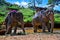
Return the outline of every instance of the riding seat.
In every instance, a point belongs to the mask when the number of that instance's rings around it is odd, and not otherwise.
[[[40,10],[42,11],[38,11],[33,17],[33,18],[42,17],[40,16],[45,16],[46,15],[44,11],[46,10]]]

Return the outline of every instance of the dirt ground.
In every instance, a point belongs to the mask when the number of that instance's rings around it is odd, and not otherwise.
[[[9,36],[3,36],[5,35],[1,36],[0,35],[0,40],[60,40],[60,30],[58,30],[54,29],[54,33],[50,33],[46,32],[47,33],[42,33],[42,31],[40,30],[37,31],[41,33],[34,33],[32,29],[26,29],[25,32],[26,30],[26,35],[21,35]],[[19,32],[18,30],[17,32]]]

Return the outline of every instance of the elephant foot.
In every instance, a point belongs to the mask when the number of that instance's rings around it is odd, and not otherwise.
[[[10,36],[10,34],[5,33],[5,36]]]
[[[53,33],[53,31],[50,32]]]
[[[53,33],[53,30],[49,31],[52,33]]]
[[[16,35],[16,33],[11,33],[11,36]]]
[[[50,30],[47,31],[50,32]]]
[[[44,28],[43,31],[44,32],[46,32]]]
[[[43,31],[44,34],[46,31]]]
[[[37,33],[37,30],[34,30],[34,33]]]

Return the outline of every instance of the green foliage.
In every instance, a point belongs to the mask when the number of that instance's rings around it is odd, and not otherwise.
[[[5,1],[6,0],[0,0],[0,6],[4,5],[7,6],[12,5],[10,3]]]
[[[28,8],[27,9],[23,9],[23,8],[18,11],[21,11],[23,14],[24,18],[24,22],[31,22],[34,15],[32,10]],[[7,14],[8,10],[7,10],[3,12],[2,13],[2,9],[0,13],[1,14],[5,15],[5,16],[1,16],[0,19],[0,23],[3,22],[5,18]],[[55,19],[55,23],[60,23],[60,14],[54,14]]]
[[[6,19],[4,18],[6,17],[2,16],[0,18],[0,24]]]
[[[18,5],[14,4],[13,5],[8,7],[10,9],[19,9],[20,7]]]
[[[0,22],[1,24],[4,20],[7,14],[8,10],[6,10],[6,6],[2,6],[0,9]]]
[[[60,14],[56,14],[54,15],[55,19],[55,23],[60,23]]]
[[[32,21],[33,11],[29,9],[21,9],[19,10],[23,13],[24,17],[24,22],[31,22]]]
[[[55,0],[48,0],[48,4],[50,4]]]
[[[10,6],[2,5],[0,7],[0,23],[2,23],[5,19],[6,16],[9,11],[10,10],[5,9],[7,8],[10,7],[8,8],[19,9],[19,12],[20,10],[23,14],[24,18],[24,22],[32,22],[33,17],[34,15],[33,10],[32,10],[28,8],[21,8],[17,5],[13,4],[15,5]],[[60,23],[60,14],[54,14],[55,20],[56,23]],[[53,1],[51,0],[50,0],[51,2],[50,3]]]
[[[48,0],[48,4],[49,4],[53,3],[57,5],[60,4],[60,0]]]

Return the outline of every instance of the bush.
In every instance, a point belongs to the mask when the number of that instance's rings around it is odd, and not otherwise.
[[[60,23],[60,14],[56,14],[54,15],[55,19],[55,23]]]

